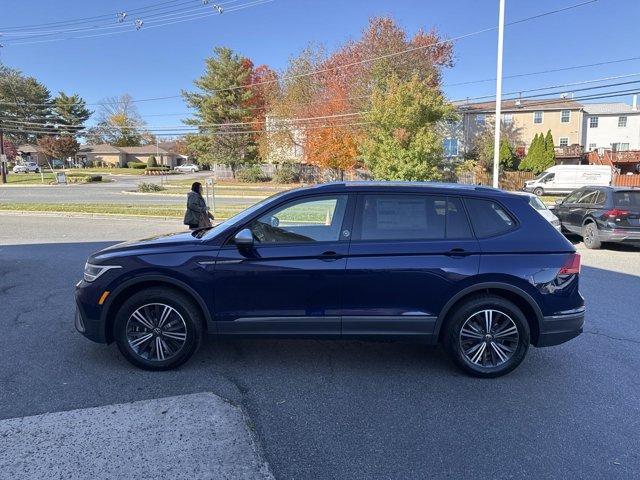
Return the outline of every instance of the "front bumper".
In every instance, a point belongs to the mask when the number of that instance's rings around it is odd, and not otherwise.
[[[584,319],[585,315],[585,308],[582,307],[573,311],[558,315],[548,316],[544,316],[539,337],[536,347],[541,347],[557,345],[566,342],[579,335],[583,332]]]
[[[76,309],[74,323],[76,330],[91,340],[98,343],[108,343],[106,335],[106,330],[105,325],[100,316],[99,311],[94,307],[97,303],[89,293],[84,289],[77,286],[75,295]]]
[[[598,237],[600,241],[605,242],[622,242],[627,241],[636,242],[640,242],[640,230],[630,229],[598,229]]]

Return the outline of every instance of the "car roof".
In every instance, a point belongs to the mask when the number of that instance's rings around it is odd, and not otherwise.
[[[332,193],[340,193],[376,191],[397,192],[459,194],[487,194],[510,195],[510,193],[505,191],[486,186],[478,185],[448,183],[440,182],[384,181],[343,181],[341,182],[331,182],[304,187],[294,190],[298,192],[305,191],[314,191]]]

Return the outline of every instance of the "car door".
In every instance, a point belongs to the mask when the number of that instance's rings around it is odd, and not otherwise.
[[[472,234],[461,198],[453,196],[416,194],[359,193],[354,220],[353,233],[346,266],[346,285],[342,311],[342,336],[387,336],[428,338],[433,334],[438,313],[460,283],[479,270],[479,246]]]
[[[304,197],[281,204],[242,227],[250,229],[254,242],[250,247],[235,246],[232,239],[222,247],[216,260],[214,287],[215,314],[219,333],[250,335],[340,335],[340,312],[344,282],[344,272],[350,234],[351,208],[348,194],[336,194]]]
[[[564,228],[569,231],[574,231],[576,227],[571,223],[571,211],[576,205],[577,200],[581,197],[583,193],[583,189],[578,189],[567,196],[561,203],[556,206],[553,211],[560,220],[563,227]]]
[[[582,194],[580,196],[572,206],[569,211],[569,222],[575,232],[581,232],[584,219],[586,214],[595,202],[597,194],[597,189],[587,187],[582,190]]]

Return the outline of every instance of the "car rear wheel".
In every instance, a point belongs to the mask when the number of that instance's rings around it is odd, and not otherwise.
[[[597,226],[593,223],[589,223],[583,226],[583,232],[582,236],[584,245],[589,249],[599,249],[601,246],[601,242],[598,237],[598,231]]]
[[[534,189],[533,192],[536,196],[540,196],[544,195],[544,191],[543,188],[539,187],[538,187]]]
[[[530,333],[527,321],[521,310],[513,303],[501,297],[492,295],[484,295],[467,300],[454,311],[447,324],[444,341],[445,347],[455,364],[465,372],[478,377],[491,378],[504,375],[515,369],[525,357],[530,341]]]
[[[187,361],[196,351],[201,343],[203,331],[201,314],[197,306],[186,296],[172,289],[161,287],[155,287],[138,292],[127,299],[117,313],[115,324],[115,337],[119,350],[130,363],[147,370],[167,370],[177,367]]]

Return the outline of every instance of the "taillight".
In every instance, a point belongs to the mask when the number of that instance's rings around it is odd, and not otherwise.
[[[614,208],[603,213],[603,217],[606,219],[607,218],[613,218],[611,219],[622,217],[629,215],[630,211]]]
[[[579,274],[580,272],[580,265],[581,261],[579,253],[571,253],[567,258],[565,262],[558,272],[558,275],[562,275]]]

